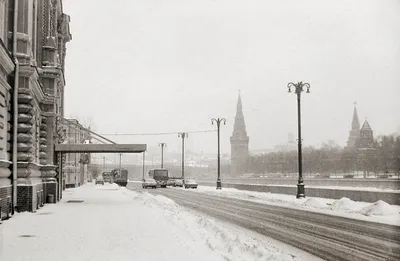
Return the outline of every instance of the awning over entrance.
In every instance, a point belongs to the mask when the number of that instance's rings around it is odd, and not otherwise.
[[[68,153],[140,153],[146,151],[147,147],[146,144],[55,144],[55,152]]]

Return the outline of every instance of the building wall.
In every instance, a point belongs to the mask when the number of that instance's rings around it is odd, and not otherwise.
[[[11,184],[12,150],[17,150],[18,169],[17,174],[17,209],[21,211],[34,211],[45,202],[49,192],[60,195],[59,186],[61,177],[57,176],[54,156],[53,145],[62,139],[62,130],[59,116],[63,116],[64,78],[64,62],[66,50],[66,43],[72,39],[69,30],[69,17],[63,13],[62,0],[0,0],[0,163],[0,208],[5,208],[4,197],[8,198]],[[18,107],[18,125],[14,125],[11,117],[14,107]],[[12,134],[15,128],[17,132],[17,148],[12,148]],[[18,104],[13,104],[12,94],[15,87],[18,87]],[[13,36],[14,28],[15,2],[18,6],[16,29],[17,33]],[[13,41],[16,36],[16,49],[13,50]],[[17,76],[18,86],[13,86]],[[19,75],[16,74],[17,65],[19,69]],[[15,53],[15,57],[10,55]]]
[[[11,128],[11,97],[13,89],[12,87],[13,83],[10,77],[15,69],[15,65],[11,55],[4,41],[7,29],[6,19],[7,2],[0,0],[0,219],[9,215],[11,211],[12,190],[11,175],[10,167],[12,167],[11,162],[11,142],[10,138],[12,129]]]

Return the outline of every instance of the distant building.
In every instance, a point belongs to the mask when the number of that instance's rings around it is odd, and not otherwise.
[[[69,153],[65,155],[64,169],[63,167],[65,178],[65,185],[67,188],[80,186],[87,181],[87,164],[89,160],[88,157],[89,154]],[[84,130],[83,126],[77,120],[73,119],[69,119],[68,122],[65,122],[66,130],[66,138],[64,143],[71,144],[82,144],[86,143],[91,140],[90,134]]]
[[[354,107],[352,123],[351,128],[348,139],[346,149],[351,152],[356,160],[356,169],[362,169],[364,173],[364,177],[367,177],[369,172],[374,170],[374,165],[376,165],[376,150],[374,147],[374,142],[373,131],[368,121],[365,120],[361,128],[358,117],[357,109],[358,108]]]
[[[365,120],[360,130],[360,137],[358,138],[357,147],[360,148],[372,148],[374,144],[373,131],[369,124],[367,120]]]
[[[360,137],[357,143],[357,166],[364,172],[364,177],[368,177],[370,171],[374,172],[377,165],[377,151],[374,145],[373,131],[366,119],[360,131]]]
[[[237,104],[237,108],[234,125],[233,134],[230,139],[231,145],[231,175],[235,177],[235,176],[239,176],[246,173],[249,155],[249,151],[248,146],[249,142],[249,138],[247,135],[245,122],[242,107],[241,97],[239,93]]]
[[[354,107],[353,116],[351,127],[351,130],[350,130],[346,148],[349,149],[371,148],[372,148],[374,143],[373,135],[373,131],[369,124],[367,120],[365,120],[361,128],[360,129],[360,125],[358,117],[357,109],[358,108]]]
[[[347,148],[351,149],[351,148],[353,149],[357,147],[357,143],[360,136],[360,125],[358,117],[357,109],[358,108],[354,107],[353,116],[351,127],[351,130],[349,131],[349,135],[347,143]]]

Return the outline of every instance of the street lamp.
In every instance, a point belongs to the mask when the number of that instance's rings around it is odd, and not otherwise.
[[[185,145],[184,141],[186,137],[187,138],[188,137],[188,133],[183,132],[178,134],[178,137],[182,138],[182,175],[183,185],[184,183],[184,177],[185,179],[184,174],[184,143]]]
[[[301,82],[295,83],[290,82],[287,86],[289,94],[291,92],[291,88],[294,88],[294,92],[297,96],[298,118],[298,167],[299,175],[297,187],[297,198],[305,198],[304,179],[303,181],[302,170],[302,149],[301,128],[301,94],[305,88],[302,87],[306,87],[306,93],[310,93],[310,84]]]
[[[218,170],[217,185],[216,189],[222,189],[221,183],[220,168],[220,126],[222,122],[225,126],[226,124],[226,119],[222,118],[216,118],[218,119],[212,118],[211,121],[212,125],[214,125],[214,121],[215,122],[217,126],[218,140]]]
[[[163,157],[164,147],[168,146],[167,145],[166,143],[159,143],[159,145],[161,148],[161,169],[163,169],[163,160],[164,162]]]

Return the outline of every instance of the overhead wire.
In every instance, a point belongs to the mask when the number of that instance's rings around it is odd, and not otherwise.
[[[148,136],[167,135],[176,135],[180,133],[181,132],[160,132],[156,133],[114,133],[102,134],[100,135],[111,136]],[[186,133],[204,133],[211,132],[215,132],[218,130],[203,130],[199,131],[195,131],[185,132]]]

